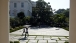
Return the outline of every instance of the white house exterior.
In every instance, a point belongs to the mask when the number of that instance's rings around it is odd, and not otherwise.
[[[31,0],[32,4],[32,7],[36,7],[36,2],[32,1]]]
[[[10,2],[9,8],[9,12],[11,17],[16,17],[19,12],[24,12],[25,16],[32,16],[32,7],[34,7],[35,3],[34,5],[34,1],[32,4],[31,0],[10,0],[9,4]]]

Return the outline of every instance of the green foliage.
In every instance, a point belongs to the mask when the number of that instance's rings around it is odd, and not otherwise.
[[[21,43],[18,41],[14,41],[14,43]]]
[[[11,40],[10,43],[13,43]]]
[[[32,10],[32,17],[25,17],[24,12],[21,12],[16,15],[18,16],[14,18],[10,18],[10,28],[11,26],[10,32],[11,32],[21,29],[23,25],[30,24],[28,25],[37,26],[44,25],[48,25],[52,27],[59,27],[63,28],[67,30],[69,30],[69,9],[60,9],[55,12],[56,13],[58,14],[53,14],[53,9],[52,11],[51,5],[48,5],[51,3],[47,3],[43,0],[38,0],[36,3],[36,7],[33,7]]]
[[[70,43],[66,41],[65,43]]]
[[[65,14],[57,14],[53,16],[53,23],[55,27],[64,27],[65,23],[66,23],[65,18],[67,18],[63,15]]]
[[[55,12],[55,13],[59,14],[63,14],[62,13],[67,17],[69,17],[69,8],[67,9],[59,9],[56,11]]]
[[[20,26],[21,24],[21,26],[25,24],[24,20],[25,21],[24,17],[25,19],[25,15],[24,12],[20,12],[17,14],[17,18],[19,18],[19,22],[18,22]]]
[[[36,3],[36,7],[33,7],[33,11],[32,14],[33,18],[31,18],[35,20],[34,21],[32,20],[36,25],[45,24],[50,24],[48,23],[50,18],[50,16],[54,13],[52,11],[51,4],[50,6],[48,2],[47,4],[44,0],[38,0]]]
[[[64,12],[66,10],[64,9],[57,9],[59,10],[55,11],[55,13],[60,14]]]
[[[60,9],[54,12],[56,13],[58,13],[53,15],[52,9],[50,5],[43,0],[38,0],[36,3],[36,7],[33,7],[33,11],[32,15],[33,17],[31,19],[31,24],[36,26],[37,25],[45,24],[46,25],[50,25],[52,27],[59,27],[63,28],[67,30],[70,30],[68,29],[69,27],[69,9]]]
[[[32,18],[28,16],[27,18],[26,16],[26,24],[30,24],[31,23],[30,19]]]
[[[60,26],[58,26],[64,28],[64,29],[69,31],[69,9],[60,9],[56,11],[55,13],[57,13],[57,14],[55,14],[55,17],[54,18],[55,18],[55,20],[57,23],[60,23]],[[60,16],[57,16],[57,15],[60,15]],[[59,17],[60,19],[58,19]],[[57,16],[57,17],[56,16]]]
[[[17,30],[21,29],[18,27],[13,28],[16,30]]]
[[[20,19],[16,17],[14,18],[10,18],[10,25],[13,29],[14,28],[20,25]]]
[[[62,40],[60,38],[57,39]]]
[[[14,18],[10,18],[10,26],[14,28],[15,26],[15,19]]]
[[[17,16],[19,19],[23,19],[25,17],[24,12],[21,12],[17,14]]]
[[[19,26],[20,29],[24,27],[23,26]]]
[[[12,28],[10,29],[10,33],[18,30],[23,28],[23,26],[19,26],[19,27]]]
[[[68,31],[69,31],[69,27],[63,27],[63,29],[67,30]]]

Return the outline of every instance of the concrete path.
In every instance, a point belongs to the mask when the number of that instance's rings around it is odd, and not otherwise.
[[[64,42],[69,40],[69,37],[66,37],[62,36],[64,37],[59,37],[47,36],[29,36],[25,39],[27,40],[25,40],[24,36],[10,36],[10,41],[14,41],[12,42],[17,41],[19,41],[21,43],[64,43]]]
[[[9,40],[12,41],[19,41],[21,43],[64,43],[65,41],[69,41],[69,31],[67,31],[61,28],[56,28],[54,27],[50,28],[52,27],[43,28],[31,27],[33,28],[29,28],[29,35],[35,35],[33,36],[29,36],[25,39],[27,40],[25,40],[24,36],[21,36],[23,31],[23,29],[21,29],[17,31],[10,33],[10,35]],[[67,37],[66,38],[66,36],[67,36]]]
[[[33,27],[28,29],[29,33],[29,35],[48,35],[61,36],[69,36],[69,31],[67,31],[61,28],[56,28],[54,27],[50,28],[52,27],[44,28],[35,28]],[[17,34],[21,35],[23,31],[23,29],[16,31],[9,34]]]

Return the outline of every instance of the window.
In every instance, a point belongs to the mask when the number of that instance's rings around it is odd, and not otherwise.
[[[21,7],[24,7],[24,3],[21,3]]]
[[[17,7],[17,3],[14,3],[14,7],[16,8]]]

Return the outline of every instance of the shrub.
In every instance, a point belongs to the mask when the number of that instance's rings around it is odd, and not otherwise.
[[[15,30],[19,30],[19,27],[15,27]]]
[[[66,41],[65,43],[70,43]]]
[[[69,27],[63,27],[63,29],[67,30],[68,31],[69,31]]]
[[[22,27],[24,26],[19,26],[20,29],[24,28]]]
[[[20,27],[16,27],[12,29],[10,29],[10,33],[18,30],[23,28],[23,26],[18,26]]]
[[[21,43],[18,41],[14,41],[14,43]]]
[[[10,29],[10,33],[14,31],[14,29]]]
[[[11,40],[10,43],[13,43]]]

